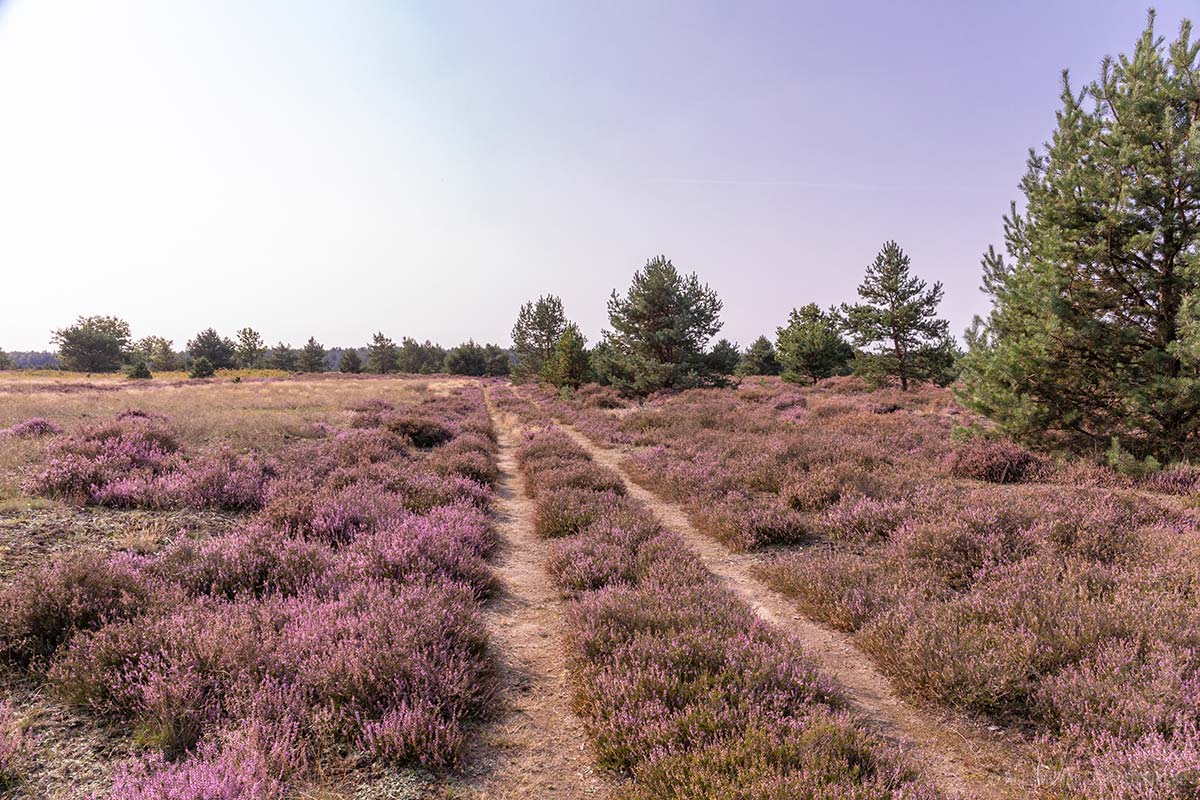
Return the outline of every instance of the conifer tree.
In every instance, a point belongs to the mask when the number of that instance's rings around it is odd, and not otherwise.
[[[922,280],[910,274],[910,259],[895,241],[888,241],[868,269],[863,282],[858,289],[861,302],[854,305],[843,304],[844,326],[861,352],[855,362],[855,371],[875,380],[892,376],[899,378],[902,390],[907,390],[910,380],[927,380],[933,377],[930,371],[931,353],[944,345],[948,336],[948,323],[935,315],[944,292],[939,281],[930,287]]]
[[[371,343],[368,347],[366,366],[366,371],[375,374],[385,374],[398,372],[398,349],[394,341],[387,337],[382,332],[378,332],[373,335]]]
[[[280,341],[270,352],[267,362],[269,367],[273,369],[291,372],[296,370],[297,366],[297,353],[288,345]]]
[[[0,350],[0,370],[11,370],[15,368],[15,364],[9,355],[2,350]]]
[[[551,358],[543,363],[540,377],[545,381],[559,388],[566,387],[576,388],[589,380],[590,370],[589,355],[586,348],[586,339],[575,324],[569,323],[561,336]]]
[[[1117,436],[1118,446],[1138,455],[1172,459],[1200,455],[1200,126],[1200,42],[1192,42],[1189,21],[1169,47],[1155,34],[1153,12],[1131,55],[1104,59],[1099,78],[1076,94],[1065,72],[1056,128],[1044,151],[1031,151],[1021,188],[1026,200],[1022,213],[1014,205],[1005,219],[1006,258],[990,247],[983,260],[983,288],[992,300],[992,311],[968,332],[969,351],[964,360],[962,399],[1019,439],[1101,449]]]
[[[733,375],[742,358],[742,354],[737,344],[723,338],[716,342],[708,354],[706,360],[712,376],[713,385],[720,385],[725,383],[724,377]]]
[[[681,389],[722,383],[723,376],[713,369],[707,346],[722,326],[719,316],[723,305],[714,291],[700,282],[696,274],[681,275],[667,258],[659,256],[650,260],[636,274],[624,298],[613,291],[608,304],[611,330],[605,332],[604,346],[594,360],[603,381],[627,393],[645,395],[661,389]]]
[[[234,366],[235,344],[229,339],[221,336],[211,327],[200,332],[191,340],[187,344],[188,355],[193,359],[205,357],[214,369],[228,369]]]
[[[815,383],[820,379],[847,373],[854,354],[853,348],[841,337],[838,317],[835,310],[824,311],[813,302],[791,312],[787,325],[777,329],[777,341],[776,352],[783,379],[790,382],[803,383]]]
[[[237,339],[235,345],[235,362],[240,368],[251,369],[261,368],[265,363],[267,351],[263,338],[258,332],[248,326],[237,331]]]
[[[299,371],[307,373],[320,373],[326,371],[326,360],[327,352],[323,345],[317,342],[314,337],[310,338],[299,353],[298,364]]]
[[[348,374],[357,374],[362,372],[362,361],[355,347],[345,350],[339,363],[339,371]]]
[[[512,350],[517,362],[513,375],[519,381],[528,380],[541,374],[543,366],[555,357],[556,349],[568,325],[561,299],[553,295],[546,295],[522,305],[511,333],[513,344]]]
[[[747,349],[738,364],[735,373],[740,376],[771,376],[780,374],[780,368],[775,347],[766,336],[759,336]]]

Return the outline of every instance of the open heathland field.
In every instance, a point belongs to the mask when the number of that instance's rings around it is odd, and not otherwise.
[[[1056,459],[994,437],[943,388],[869,391],[855,379],[835,378],[804,388],[772,378],[745,378],[738,387],[656,395],[638,405],[596,385],[566,393],[494,379],[376,376],[245,376],[194,382],[0,378],[0,791],[5,797],[206,800],[242,798],[1018,798],[1194,798],[1200,786],[1200,548],[1193,500],[1200,471],[1180,466],[1135,479],[1082,458]]]

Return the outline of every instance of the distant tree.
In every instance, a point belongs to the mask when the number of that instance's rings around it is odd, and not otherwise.
[[[483,376],[487,370],[487,359],[482,346],[478,344],[472,339],[448,350],[445,359],[444,365],[445,371],[451,374],[473,376]]]
[[[296,371],[297,367],[297,353],[288,345],[280,341],[271,351],[267,360],[268,366],[273,369],[291,372]]]
[[[397,360],[398,371],[405,373],[418,374],[428,374],[442,371],[446,353],[445,349],[427,340],[423,344],[410,337],[404,337],[399,348]]]
[[[743,355],[737,366],[735,373],[741,376],[769,376],[778,375],[781,370],[776,354],[775,348],[771,341],[764,336],[759,336],[750,346]]]
[[[541,375],[543,366],[555,356],[556,349],[568,326],[561,299],[553,295],[546,295],[522,305],[511,333],[516,364],[512,374],[517,381],[529,380]]]
[[[339,363],[339,371],[343,373],[352,374],[359,374],[362,370],[362,361],[356,349],[352,348],[346,350],[343,354]]]
[[[611,331],[604,331],[606,347],[595,361],[604,379],[625,393],[644,395],[665,388],[681,389],[721,383],[722,375],[714,371],[707,345],[722,326],[719,316],[722,304],[714,291],[701,283],[695,273],[683,277],[664,256],[657,256],[636,273],[625,297],[613,292],[608,303]]]
[[[114,316],[80,316],[74,325],[55,331],[51,340],[57,345],[60,365],[63,370],[86,372],[117,372],[126,360],[131,344],[131,335],[128,323]]]
[[[494,344],[486,344],[484,348],[485,370],[484,374],[488,376],[502,376],[509,375],[511,371],[511,356],[509,351]]]
[[[0,370],[10,370],[15,369],[15,362],[2,350],[0,350]]]
[[[173,349],[173,342],[160,336],[147,336],[137,341],[133,348],[134,356],[144,360],[148,368],[158,371],[171,371],[179,368],[179,360]]]
[[[398,371],[398,349],[394,341],[387,337],[382,332],[378,332],[373,335],[372,341],[368,348],[366,364],[366,371],[375,374],[386,374]]]
[[[207,359],[214,369],[228,369],[234,366],[235,345],[230,339],[220,336],[213,328],[208,328],[199,333],[187,343],[187,352],[192,359],[203,357]]]
[[[212,377],[215,373],[215,369],[213,365],[206,356],[201,355],[193,359],[190,365],[189,374],[189,378],[198,379]]]
[[[848,373],[855,354],[853,349],[841,336],[838,317],[835,310],[824,311],[813,302],[791,312],[787,325],[777,329],[776,352],[783,379],[790,382],[813,383],[823,378]]]
[[[237,338],[234,351],[235,361],[238,366],[245,369],[255,369],[264,367],[268,350],[262,337],[258,332],[248,326],[237,331]]]
[[[742,354],[737,344],[722,338],[716,343],[708,354],[707,359],[711,373],[714,377],[714,382],[723,382],[725,377],[733,375],[742,358]]]
[[[141,354],[136,354],[126,369],[126,376],[132,380],[148,380],[152,378],[152,374],[145,359]]]
[[[540,375],[541,379],[557,387],[578,387],[589,380],[591,372],[589,356],[586,347],[586,339],[575,324],[571,323],[564,330],[550,358],[543,362]]]
[[[300,350],[298,364],[299,371],[307,373],[320,373],[326,371],[326,362],[327,350],[311,336],[304,347]]]
[[[509,355],[505,350],[494,344],[480,345],[472,339],[447,351],[443,369],[450,374],[473,376],[495,376],[509,374]]]
[[[927,380],[933,376],[929,373],[930,350],[940,347],[948,337],[948,323],[935,315],[944,292],[939,281],[928,287],[925,281],[909,274],[910,260],[896,242],[888,241],[870,266],[858,291],[862,302],[854,305],[842,304],[846,330],[862,351],[856,359],[856,371],[870,378],[898,376],[902,390],[907,390],[910,379]]]
[[[1130,55],[1104,60],[1099,78],[1076,93],[1064,75],[1056,128],[1044,151],[1031,151],[1021,186],[1024,210],[1014,204],[1004,220],[1006,259],[990,247],[983,259],[983,289],[992,302],[991,312],[968,332],[961,396],[968,406],[994,420],[1005,432],[1027,442],[1097,451],[1113,443],[1132,457],[1177,460],[1200,456],[1200,42],[1191,41],[1191,23],[1185,22],[1176,40],[1169,44],[1155,34],[1153,12]]]

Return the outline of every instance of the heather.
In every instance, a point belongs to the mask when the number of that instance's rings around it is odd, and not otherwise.
[[[1189,510],[1196,470],[1183,464],[1133,477],[1086,458],[1054,459],[988,434],[941,389],[869,390],[850,377],[799,390],[771,380],[749,379],[734,391],[694,390],[658,399],[619,417],[556,397],[546,408],[564,421],[606,415],[605,421],[581,428],[605,444],[629,447],[625,466],[638,481],[687,509],[698,528],[738,549],[793,543],[794,548],[760,558],[760,574],[816,619],[848,632],[900,692],[924,702],[935,702],[1031,736],[1069,797],[1192,797],[1196,743],[1200,613],[1192,590],[1200,572],[1194,511]],[[568,572],[577,588],[592,585]],[[631,575],[628,563],[613,574]]]
[[[849,796],[868,798],[937,796],[904,759],[847,715],[835,690],[815,672],[799,645],[758,619],[753,611],[717,583],[678,535],[665,530],[632,498],[610,490],[616,476],[599,467],[561,431],[539,425],[538,413],[526,405],[518,412],[530,425],[522,439],[518,459],[536,503],[572,523],[541,531],[556,540],[547,568],[573,601],[568,620],[568,653],[577,710],[583,716],[600,764],[632,777],[622,796],[631,798],[768,797]],[[585,473],[593,479],[567,489],[542,476]]]
[[[374,763],[453,769],[462,754],[470,722],[485,715],[494,692],[494,670],[479,607],[497,586],[487,560],[494,544],[488,510],[495,455],[494,436],[479,387],[466,387],[442,396],[421,395],[400,407],[381,402],[340,415],[341,425],[330,425],[267,454],[239,453],[218,442],[193,453],[167,414],[127,412],[81,426],[52,443],[30,486],[51,496],[108,507],[150,509],[219,508],[243,515],[227,534],[177,537],[144,554],[85,551],[59,555],[0,589],[0,658],[45,684],[46,693],[90,716],[129,731],[141,755],[117,767],[108,796],[115,798],[283,798],[328,772]]]
[[[50,420],[39,417],[34,417],[0,430],[0,437],[31,438],[54,435],[62,432],[61,428]]]

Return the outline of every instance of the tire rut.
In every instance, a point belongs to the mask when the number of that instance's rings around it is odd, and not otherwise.
[[[500,662],[499,702],[503,705],[495,720],[482,726],[464,759],[469,771],[461,787],[467,797],[494,800],[545,798],[549,800],[603,800],[611,794],[608,781],[595,770],[581,720],[572,712],[563,644],[565,603],[544,569],[547,545],[532,532],[533,505],[524,492],[524,479],[515,464],[516,433],[509,420],[500,417],[485,389],[485,398],[500,439],[495,514],[498,545],[493,566],[501,581],[501,589],[485,610],[485,621]]]

